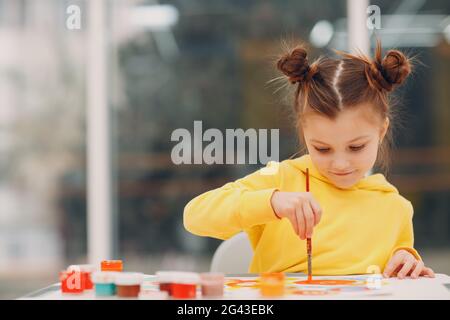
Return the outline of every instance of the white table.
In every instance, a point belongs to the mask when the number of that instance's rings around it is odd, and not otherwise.
[[[433,299],[442,300],[450,300],[450,276],[443,274],[436,274],[435,278],[404,279],[400,280],[396,278],[382,279],[388,284],[379,290],[373,290],[368,294],[346,293],[335,295],[314,296],[304,295],[289,295],[279,298],[286,300],[320,300],[324,299],[341,300],[404,300],[402,299],[425,300]],[[89,300],[106,299],[97,297],[92,289],[81,294],[62,294],[60,290],[60,284],[57,283],[29,294],[18,299],[59,300]],[[246,292],[231,295],[227,292],[222,299],[231,300],[263,299],[259,294],[259,290],[244,290]],[[253,279],[257,275],[241,274],[239,275],[227,275],[226,279]],[[154,275],[146,275],[144,285],[151,287],[155,287],[154,282],[155,278]],[[286,274],[286,277],[306,277],[302,274]],[[118,297],[107,298],[117,300]],[[345,276],[344,278],[348,278],[352,276]],[[201,297],[196,299],[202,299]]]

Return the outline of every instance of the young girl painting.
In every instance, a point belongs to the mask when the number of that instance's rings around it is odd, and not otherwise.
[[[303,156],[278,162],[270,162],[265,169],[273,170],[271,175],[260,170],[196,197],[187,204],[184,211],[184,227],[195,235],[226,239],[242,231],[248,234],[254,253],[248,272],[307,272],[306,238],[311,238],[313,243],[313,275],[335,275],[364,274],[375,265],[387,277],[434,277],[433,271],[426,266],[413,245],[413,207],[381,173],[371,174],[374,165],[387,166],[389,146],[392,142],[391,127],[396,122],[390,101],[390,93],[405,81],[411,71],[411,62],[401,51],[389,50],[383,57],[381,45],[378,41],[374,59],[365,56],[340,53],[339,58],[323,57],[309,64],[306,49],[300,46],[291,50],[277,61],[277,67],[295,87],[294,105],[297,133],[308,151]],[[310,193],[305,190],[306,168],[309,172]]]

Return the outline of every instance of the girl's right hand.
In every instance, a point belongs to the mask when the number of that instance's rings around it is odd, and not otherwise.
[[[284,217],[289,219],[293,227],[296,234],[303,240],[312,236],[314,227],[320,222],[322,211],[318,203],[309,192],[287,192],[275,191],[272,196],[271,200],[271,204],[277,217],[281,219]]]

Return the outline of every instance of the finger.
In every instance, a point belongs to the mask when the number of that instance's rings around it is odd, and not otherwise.
[[[320,205],[312,198],[311,197],[310,204],[311,206],[314,214],[315,222],[314,220],[314,225],[316,225],[320,222],[322,215],[322,211]]]
[[[305,223],[305,237],[307,238],[311,238],[313,233],[314,223],[314,214],[309,203],[305,201],[303,204],[303,212]]]
[[[414,258],[407,258],[407,259],[402,268],[398,273],[397,277],[400,279],[404,279],[407,274],[411,271],[411,269],[415,267],[416,261]]]
[[[398,267],[401,266],[402,259],[397,255],[394,255],[390,260],[384,270],[383,275],[384,277],[389,278]]]
[[[301,207],[297,207],[295,213],[296,211],[296,216],[299,233],[300,238],[303,240],[305,239],[305,223],[303,215],[302,208]]]
[[[297,210],[293,209],[292,208],[292,212],[289,216],[289,218],[296,234],[299,236],[299,232],[298,225],[297,216],[295,211]]]
[[[397,276],[399,272],[402,268],[403,266],[403,262],[400,262],[400,263],[392,273],[391,276],[393,277],[397,277]]]
[[[424,268],[424,263],[422,261],[418,261],[414,269],[411,274],[411,278],[416,279],[417,279],[422,272]]]
[[[426,267],[424,268],[423,269],[421,273],[422,276],[434,278],[435,277],[435,273],[434,272],[431,268]]]

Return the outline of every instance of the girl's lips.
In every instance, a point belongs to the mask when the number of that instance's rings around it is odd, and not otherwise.
[[[345,176],[350,174],[354,172],[355,171],[349,171],[351,172],[346,172],[342,173],[330,172],[334,175],[341,176]]]

